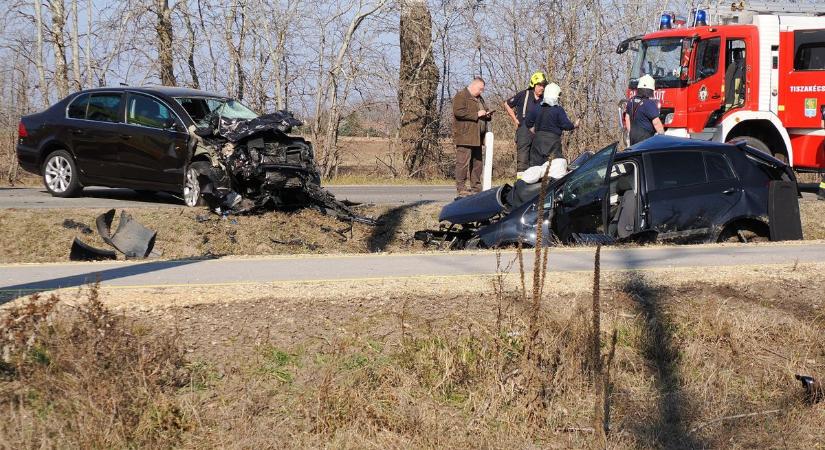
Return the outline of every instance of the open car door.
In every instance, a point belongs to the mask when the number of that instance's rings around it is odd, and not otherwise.
[[[554,230],[559,239],[563,242],[572,242],[574,234],[605,234],[607,229],[607,198],[609,182],[609,169],[612,165],[619,143],[613,143],[598,152],[572,173],[568,175],[567,181],[554,192],[555,198]]]

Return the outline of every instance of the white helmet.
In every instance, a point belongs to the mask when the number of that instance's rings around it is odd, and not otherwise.
[[[555,106],[559,104],[559,98],[561,91],[560,87],[555,83],[549,83],[546,87],[543,95],[543,99],[542,103],[551,106]]]
[[[648,75],[644,75],[639,79],[638,84],[638,89],[646,89],[655,90],[655,80],[652,76]]]

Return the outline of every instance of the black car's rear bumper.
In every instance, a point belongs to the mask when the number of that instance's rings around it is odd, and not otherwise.
[[[16,148],[19,165],[25,170],[35,174],[40,175],[40,157],[38,149],[33,147],[27,146],[19,143]]]

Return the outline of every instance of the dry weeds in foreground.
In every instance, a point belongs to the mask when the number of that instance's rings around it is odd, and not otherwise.
[[[205,321],[191,326],[186,336],[165,332],[160,322],[149,327],[107,311],[93,293],[85,307],[59,309],[57,299],[41,298],[7,312],[3,330],[7,351],[6,380],[0,383],[1,403],[8,419],[0,430],[0,445],[17,448],[52,447],[198,447],[270,448],[287,447],[477,448],[481,447],[602,448],[596,432],[602,424],[608,448],[815,448],[824,441],[825,406],[804,404],[793,372],[821,373],[825,359],[822,309],[812,307],[825,287],[823,276],[794,282],[775,274],[765,282],[754,272],[749,290],[736,285],[675,284],[646,273],[631,273],[571,297],[543,291],[537,308],[531,295],[497,278],[490,295],[447,298],[411,296],[390,302],[365,318],[326,316],[326,326],[309,327],[299,336],[279,337],[277,332],[253,344],[228,341],[219,349],[181,356],[187,341],[211,339]],[[268,308],[260,302],[238,320],[253,326],[252,314],[266,316]],[[225,304],[197,312],[231,321]],[[308,305],[304,314],[317,310],[319,305]]]

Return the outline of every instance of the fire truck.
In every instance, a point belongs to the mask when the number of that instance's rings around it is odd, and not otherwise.
[[[670,135],[725,142],[745,140],[748,145],[788,162],[798,171],[823,171],[825,167],[825,130],[820,126],[825,103],[825,0],[751,1],[727,1],[702,7],[694,7],[687,18],[670,12],[662,13],[657,31],[624,40],[616,50],[621,54],[632,48],[636,53],[629,80],[627,96],[632,99],[640,76],[651,75],[656,81],[655,97],[660,106],[662,122]]]

